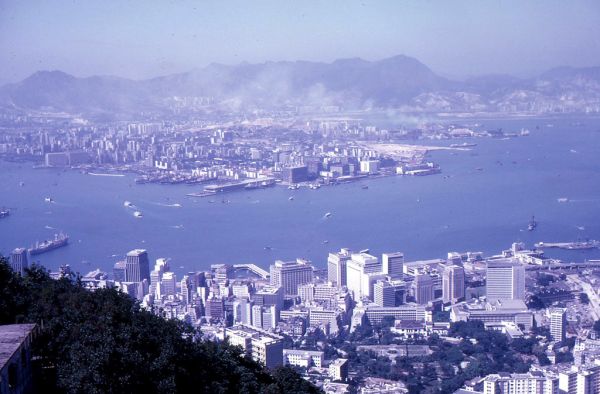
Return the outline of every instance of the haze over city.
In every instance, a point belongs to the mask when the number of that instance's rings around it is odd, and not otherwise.
[[[0,378],[0,394],[58,393],[435,394],[600,394],[600,7],[598,1],[96,1],[0,1]]]
[[[570,1],[566,7],[563,1],[496,1],[492,2],[460,1],[443,2],[427,1],[323,1],[298,2],[254,1],[251,7],[244,1],[223,2],[219,1],[32,1],[24,2],[5,0],[0,3],[0,51],[4,54],[0,69],[0,83],[16,82],[39,70],[61,70],[77,76],[110,75],[139,79],[192,70],[212,63],[237,64],[242,62],[289,61],[301,60],[327,62],[342,58],[360,58],[377,60],[402,54],[417,58],[442,75],[457,78],[494,73],[507,73],[527,77],[558,66],[591,66],[600,64],[600,7],[596,1]]]

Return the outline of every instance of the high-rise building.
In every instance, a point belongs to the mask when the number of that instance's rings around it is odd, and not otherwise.
[[[263,319],[262,310],[263,310],[261,305],[253,305],[251,309],[252,309],[252,313],[251,324],[252,326],[257,328],[262,329],[263,325]]]
[[[24,248],[16,248],[11,252],[9,260],[10,261],[10,265],[13,271],[21,275],[23,275],[26,268],[28,268],[28,261],[27,250]]]
[[[500,299],[518,299],[523,300],[525,296],[525,270],[523,265],[511,259],[500,259],[502,260],[488,261],[486,273],[486,294],[488,301]]]
[[[126,259],[126,263],[125,280],[128,282],[139,282],[146,278],[149,282],[150,280],[149,263],[147,251],[142,249],[136,249],[127,253]]]
[[[549,311],[550,319],[550,332],[552,336],[555,341],[561,341],[565,339],[566,329],[566,308],[553,308]]]
[[[282,173],[282,177],[284,181],[288,183],[293,184],[301,182],[304,182],[308,180],[308,166],[294,166],[290,167],[283,168]]]
[[[196,294],[196,288],[194,282],[188,275],[184,275],[180,283],[181,293],[183,302],[187,305],[191,304],[195,294]]]
[[[283,309],[284,299],[284,292],[282,286],[265,286],[252,295],[252,299],[256,305],[263,305],[267,306],[274,305],[280,310]]]
[[[113,267],[113,277],[115,282],[125,282],[126,272],[126,262],[127,261],[123,260],[115,263]]]
[[[275,305],[267,306],[254,305],[252,308],[252,326],[260,329],[267,330],[271,329],[276,327],[279,320],[279,311]]]
[[[400,281],[378,280],[374,285],[374,302],[381,307],[395,307],[404,304],[406,299],[406,285],[404,281]]]
[[[400,275],[403,273],[404,255],[402,252],[394,252],[392,253],[386,253],[382,254],[382,271],[387,274],[392,276],[396,275]]]
[[[345,381],[348,377],[348,360],[340,358],[331,362],[329,366],[329,374],[330,378],[334,381]]]
[[[163,272],[170,270],[169,269],[168,261],[164,258],[158,258],[156,262],[154,269],[150,274],[150,287],[149,292],[154,295],[156,292],[156,288],[158,284],[162,279]]]
[[[456,265],[446,266],[443,272],[443,287],[442,291],[444,303],[453,303],[464,298],[465,296],[465,277],[464,268]]]
[[[225,316],[224,311],[224,301],[222,297],[214,295],[210,297],[205,301],[205,312],[206,316],[212,319],[224,319]]]
[[[278,260],[274,264],[270,266],[270,282],[272,286],[282,286],[285,295],[297,295],[299,285],[312,282],[313,278],[313,267],[307,260],[298,259],[295,261],[291,261],[285,262]]]
[[[338,287],[346,286],[347,282],[347,262],[351,257],[351,253],[349,249],[342,248],[340,252],[334,253],[329,253],[328,260],[328,281],[332,283]]]
[[[228,280],[229,278],[233,277],[235,271],[233,266],[228,264],[222,264],[215,268],[215,279],[220,282],[224,282]]]
[[[420,273],[415,276],[413,284],[414,288],[414,296],[417,303],[422,305],[426,304],[434,299],[434,289],[435,283],[433,278],[428,274]]]
[[[247,325],[251,325],[252,323],[252,309],[254,305],[253,301],[245,298],[240,299],[240,323]]]
[[[368,277],[366,274],[377,273],[381,273],[381,265],[377,258],[367,253],[351,254],[351,259],[347,261],[346,267],[347,267],[347,289],[352,292],[354,299],[358,300],[364,296],[368,296],[368,291],[364,290],[369,288]]]
[[[174,296],[176,293],[176,276],[174,272],[164,272],[162,278],[162,294],[165,296]]]

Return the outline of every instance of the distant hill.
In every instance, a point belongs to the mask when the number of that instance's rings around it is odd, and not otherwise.
[[[348,109],[393,108],[409,111],[507,111],[526,110],[548,112],[584,110],[600,110],[600,67],[590,68],[563,67],[551,70],[536,78],[521,79],[506,75],[492,75],[473,78],[463,81],[452,81],[437,75],[425,65],[414,58],[401,55],[377,61],[368,61],[358,58],[342,59],[329,63],[299,61],[230,65],[214,64],[188,72],[139,81],[116,77],[100,76],[77,78],[59,71],[40,71],[20,82],[0,87],[0,106],[29,110],[42,110],[86,115],[111,114],[118,117],[132,115],[150,111],[171,112],[174,106],[181,107],[182,98],[205,98],[210,105],[228,110],[274,109],[292,106],[337,106]]]

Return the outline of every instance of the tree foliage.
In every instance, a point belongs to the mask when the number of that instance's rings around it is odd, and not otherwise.
[[[288,367],[269,371],[243,354],[240,349],[227,344],[199,340],[192,329],[180,321],[163,319],[141,309],[135,300],[113,289],[102,289],[92,292],[85,290],[79,282],[68,279],[52,280],[43,268],[34,266],[22,277],[14,274],[4,259],[0,258],[0,324],[36,322],[41,329],[34,343],[34,351],[43,373],[35,379],[44,392],[93,393],[144,392],[149,393],[201,392],[220,393],[300,393],[320,392]]]

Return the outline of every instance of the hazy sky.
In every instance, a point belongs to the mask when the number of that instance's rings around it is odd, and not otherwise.
[[[416,57],[437,72],[446,76],[462,76],[501,72],[527,76],[560,65],[587,66],[600,65],[600,0],[590,0],[440,1],[413,0],[369,1],[328,0],[324,1],[225,1],[9,0],[0,0],[0,83],[18,80],[38,70],[59,69],[78,76],[105,74],[142,78],[187,70],[214,62],[233,64],[244,61],[291,60],[331,61],[337,58],[354,57],[375,60],[399,54]]]

